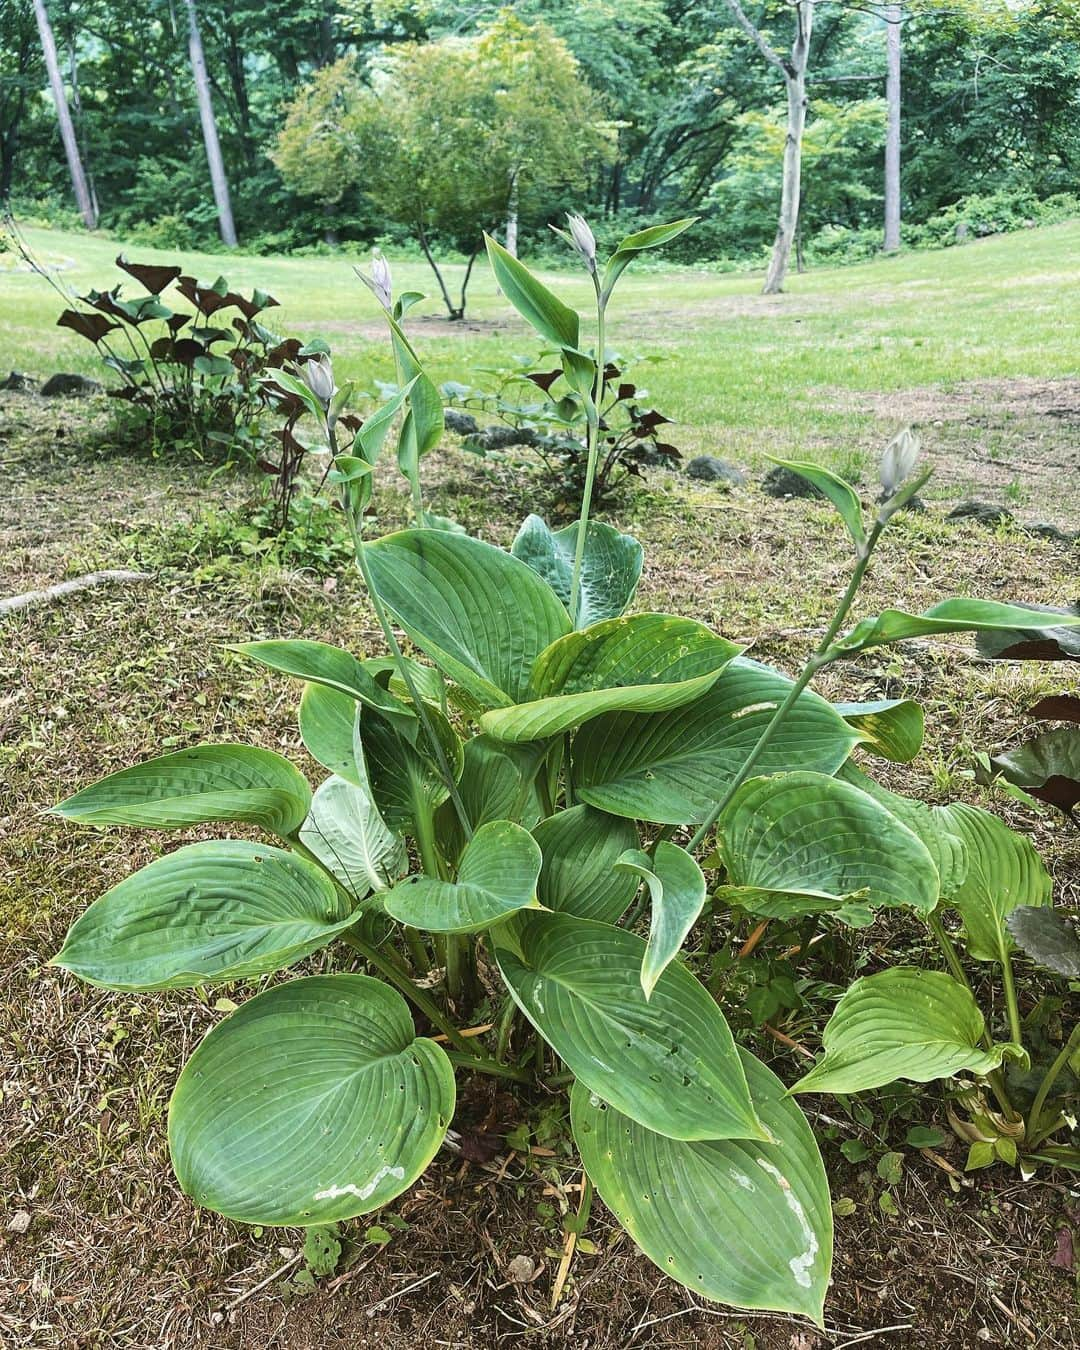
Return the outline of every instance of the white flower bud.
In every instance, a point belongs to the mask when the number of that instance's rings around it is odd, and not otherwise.
[[[392,279],[390,265],[381,253],[376,252],[373,256],[371,268],[371,289],[385,309],[389,311],[392,307]]]
[[[303,381],[323,406],[328,407],[335,393],[335,387],[331,360],[327,354],[320,354],[317,359],[309,359],[301,371]]]
[[[596,241],[591,229],[581,214],[567,213],[567,222],[570,240],[590,273],[596,273]]]
[[[912,475],[921,447],[919,438],[909,428],[905,428],[890,442],[883,453],[880,465],[880,479],[883,489],[883,496],[887,498],[892,496]]]

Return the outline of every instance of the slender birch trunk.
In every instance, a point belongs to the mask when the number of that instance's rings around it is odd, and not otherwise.
[[[237,240],[228,185],[217,130],[205,57],[194,0],[185,0],[189,22],[189,54],[196,89],[203,135],[214,197],[217,209],[221,237],[227,247],[237,247]]]
[[[505,247],[512,256],[517,257],[518,241],[519,207],[519,196],[518,173],[516,168],[511,175],[505,232]]]
[[[891,3],[885,9],[887,53],[886,97],[887,118],[885,152],[884,209],[884,252],[896,252],[900,247],[901,202],[900,197],[901,149],[901,29],[902,11],[900,3]]]
[[[97,228],[98,216],[83,167],[64,85],[59,66],[56,46],[50,21],[43,0],[32,0],[62,140],[77,205],[87,228],[93,230]]]

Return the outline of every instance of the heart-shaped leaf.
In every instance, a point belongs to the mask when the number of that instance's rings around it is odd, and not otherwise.
[[[865,744],[882,757],[893,762],[906,763],[914,759],[922,748],[925,726],[923,710],[913,699],[873,701],[835,704],[838,711],[848,723],[863,735]]]
[[[1080,940],[1074,930],[1066,924],[1061,914],[1048,907],[1019,906],[1009,914],[1005,924],[1017,946],[1038,965],[1071,979],[1080,977]]]
[[[840,779],[807,771],[751,779],[739,787],[719,821],[719,848],[730,883],[739,890],[738,900],[754,913],[789,918],[809,913],[841,910],[851,901],[868,906],[910,906],[923,914],[931,912],[939,899],[939,875],[929,852],[915,834],[869,796]]]
[[[522,922],[520,956],[506,948],[496,948],[500,971],[518,1007],[583,1083],[634,1119],[672,1139],[763,1138],[731,1034],[720,1009],[702,985],[682,966],[670,965],[658,979],[650,999],[646,999],[640,979],[646,944],[631,932],[564,914],[539,914]]]
[[[857,980],[841,997],[823,1033],[824,1057],[793,1087],[792,1092],[854,1093],[872,1089],[900,1079],[924,1083],[966,1071],[983,1075],[998,1067],[1006,1055],[1016,1058],[1024,1055],[1020,1046],[999,1043],[988,1050],[983,1045],[984,1019],[970,991],[947,973],[911,967],[897,967]]]
[[[538,696],[531,702],[487,713],[480,721],[487,732],[498,739],[513,742],[552,737],[608,711],[658,712],[684,706],[706,692],[741,649],[695,621],[661,614],[645,614],[601,621],[557,640],[538,656],[532,675],[532,688]]]
[[[177,1081],[169,1112],[169,1147],[180,1188],[198,1204],[248,1224],[309,1225],[334,1222],[375,1210],[407,1190],[427,1167],[444,1139],[455,1105],[454,1071],[444,1051],[430,1039],[416,1038],[406,1001],[387,985],[363,975],[341,974],[298,979],[275,987],[245,1003],[201,1042]]]
[[[484,707],[508,706],[529,697],[528,683],[533,664],[542,650],[571,629],[566,611],[552,590],[531,568],[502,550],[471,537],[432,530],[409,530],[386,536],[365,547],[376,590],[413,641],[454,680]]]
[[[977,961],[1003,961],[1013,944],[1004,921],[1016,906],[1044,907],[1052,902],[1052,882],[1039,856],[1028,840],[1009,829],[996,815],[964,803],[935,809],[935,814],[947,830],[957,835],[965,844],[969,866],[963,882],[949,898],[949,903],[959,911],[965,927],[967,954]]]
[[[54,807],[53,814],[84,823],[100,825],[114,824],[152,828],[178,828],[213,821],[242,821],[255,824],[283,838],[294,832],[306,816],[312,795],[306,779],[289,761],[270,751],[251,746],[210,744],[179,751],[113,773]]]
[[[704,822],[756,744],[764,728],[791,687],[791,681],[771,669],[742,657],[733,660],[703,697],[673,711],[649,714],[623,712],[606,714],[587,723],[576,735],[572,749],[575,792],[580,799],[616,815],[674,825]],[[804,691],[776,733],[758,764],[763,774],[795,768],[832,774],[842,765],[859,738],[827,701]]]
[[[558,346],[577,349],[579,340],[579,319],[577,313],[565,305],[515,257],[489,235],[484,235],[487,253],[497,284],[507,299],[541,336]]]
[[[628,608],[635,595],[643,564],[643,548],[637,540],[602,522],[590,521],[587,528],[581,575],[581,591],[575,627],[583,628],[600,620],[619,616]],[[572,579],[579,527],[575,523],[554,532],[538,515],[532,514],[523,522],[510,551],[544,578],[569,611],[572,591]]]
[[[801,1111],[786,1095],[782,1082],[741,1046],[739,1053],[756,1110],[769,1133],[770,1141],[744,1140],[680,1141],[654,1133],[616,1110],[577,1081],[571,1093],[571,1125],[585,1170],[605,1203],[643,1252],[666,1274],[707,1299],[741,1308],[802,1314],[822,1325],[822,1306],[829,1280],[832,1254],[832,1217],[828,1184],[817,1143]]]
[[[307,684],[302,694],[298,716],[298,723],[303,743],[314,759],[336,775],[357,786],[364,787],[368,783],[359,733],[361,705],[351,696],[321,684]]]
[[[477,829],[461,854],[456,882],[449,882],[426,876],[414,876],[398,884],[382,898],[388,913],[403,924],[433,932],[477,932],[520,910],[538,907],[535,895],[542,854],[532,835],[521,826],[507,820],[489,822]]]
[[[458,784],[459,794],[467,816],[474,829],[491,821],[510,820],[532,829],[542,814],[537,797],[535,780],[548,747],[536,744],[504,745],[484,735],[470,737],[464,744],[463,767]],[[453,803],[446,802],[439,808],[438,823],[444,856],[455,858],[464,846],[465,840]]]
[[[141,990],[191,987],[213,980],[240,980],[285,968],[322,947],[356,920],[341,893],[323,869],[286,850],[239,841],[210,841],[189,845],[154,861],[101,896],[73,924],[54,962],[90,983],[114,989]]]
[[[404,841],[389,829],[378,812],[369,790],[337,776],[331,776],[316,790],[308,817],[300,831],[300,840],[358,901],[374,892],[384,891],[405,873],[407,862]]]
[[[609,815],[584,804],[559,812],[540,823],[532,832],[543,853],[543,863],[537,887],[538,899],[546,908],[609,924],[615,924],[631,904],[638,890],[638,880],[631,872],[618,869],[615,864],[624,853],[638,847],[638,834],[632,821]]]
[[[1080,728],[1070,727],[1047,732],[1006,753],[991,757],[990,764],[993,770],[1037,799],[1058,808],[1067,816],[1076,821],[1076,808],[1080,801]]]
[[[667,841],[659,841],[653,857],[641,850],[631,850],[621,856],[616,866],[629,870],[644,880],[649,889],[651,902],[651,927],[640,975],[642,988],[647,999],[651,996],[657,980],[677,954],[703,907],[706,895],[706,882],[696,862],[686,851]]]

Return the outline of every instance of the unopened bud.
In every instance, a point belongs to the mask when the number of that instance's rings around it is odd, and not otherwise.
[[[596,273],[596,241],[592,231],[588,224],[580,214],[567,213],[567,223],[570,240],[590,273]]]
[[[375,253],[372,260],[371,271],[371,289],[385,309],[389,311],[392,307],[392,279],[390,265],[381,253]]]
[[[889,498],[911,477],[921,448],[919,439],[909,428],[905,428],[890,442],[883,453],[880,466],[880,477],[884,498]]]
[[[309,359],[301,372],[303,381],[323,406],[325,408],[329,406],[335,392],[335,387],[331,360],[327,354],[320,354],[317,359]]]

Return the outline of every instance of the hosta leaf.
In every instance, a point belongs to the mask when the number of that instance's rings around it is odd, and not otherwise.
[[[929,852],[915,834],[868,795],[840,779],[807,771],[750,779],[740,787],[720,818],[718,842],[731,885],[750,890],[738,899],[755,913],[789,918],[812,912],[841,910],[849,899],[868,907],[909,906],[928,914],[939,899],[939,875]]]
[[[917,616],[900,610],[886,609],[877,616],[862,620],[850,633],[836,642],[834,652],[856,652],[875,646],[915,637],[963,632],[994,632],[1002,630],[1036,628],[1042,615],[1036,608],[1015,606],[992,601],[964,598],[955,598],[939,603]],[[1071,624],[1080,627],[1080,614],[1060,625],[1066,632]]]
[[[180,1187],[198,1204],[249,1224],[306,1225],[335,1222],[377,1209],[408,1189],[426,1168],[444,1139],[456,1103],[453,1069],[443,1050],[431,1040],[416,1037],[407,1005],[397,991],[364,975],[340,974],[293,980],[249,1000],[202,1041],[177,1081],[169,1112],[169,1147]]]
[[[693,216],[647,228],[624,237],[606,265],[603,276],[603,289],[606,296],[610,294],[619,276],[640,252],[660,246],[675,238],[693,225],[700,217]]]
[[[365,786],[367,781],[359,732],[361,706],[353,697],[323,685],[307,684],[302,695],[298,715],[298,723],[303,743],[311,756],[334,774],[357,786]]]
[[[826,468],[812,462],[790,460],[768,455],[768,459],[801,477],[819,490],[836,508],[855,543],[860,546],[866,538],[861,504],[858,496],[850,484]]]
[[[638,889],[638,879],[633,873],[616,868],[615,864],[626,851],[637,848],[639,840],[633,821],[609,815],[583,804],[557,813],[540,823],[532,832],[543,853],[543,863],[537,889],[538,898],[546,908],[609,924],[615,924],[633,901]]]
[[[621,856],[616,866],[630,871],[644,880],[650,892],[651,908],[650,932],[640,973],[642,989],[648,999],[660,975],[677,954],[703,907],[706,894],[706,882],[695,860],[683,849],[667,841],[659,841],[653,858],[641,850],[631,850]]]
[[[577,1082],[571,1092],[571,1125],[583,1165],[601,1198],[644,1253],[665,1273],[707,1299],[741,1308],[806,1314],[820,1324],[832,1257],[832,1217],[828,1184],[817,1143],[801,1111],[785,1094],[783,1083],[748,1051],[738,1049],[754,1105],[771,1138],[768,1142],[749,1140],[680,1141],[661,1136],[632,1121]]]
[[[1008,929],[1017,946],[1037,964],[1067,978],[1080,978],[1080,939],[1059,913],[1048,907],[1019,906],[1010,913],[1006,921]]]
[[[471,537],[432,530],[406,530],[365,546],[377,592],[415,643],[484,707],[506,706],[529,697],[528,683],[533,664],[542,649],[571,629],[566,611],[552,590],[529,566],[496,547]]]
[[[708,692],[690,704],[666,713],[609,713],[587,723],[576,736],[572,748],[575,791],[580,799],[611,813],[672,825],[704,821],[755,745],[773,712],[791,688],[791,680],[770,669],[740,656],[731,662]],[[828,702],[807,691],[801,695],[758,763],[762,773],[799,769],[835,773],[859,739]]]
[[[968,862],[966,845],[958,835],[948,830],[939,814],[923,802],[894,793],[878,784],[849,761],[838,771],[837,778],[853,785],[870,796],[894,816],[921,840],[933,860],[939,876],[941,898],[947,899],[962,883],[967,873]]]
[[[491,821],[510,820],[530,828],[536,824],[541,814],[535,788],[535,780],[547,747],[533,743],[505,745],[479,734],[464,743],[463,766],[458,786],[467,817],[474,829]],[[445,802],[439,810],[438,825],[446,856],[455,857],[465,842],[453,803]]]
[[[856,981],[840,999],[823,1033],[824,1057],[793,1087],[792,1092],[854,1093],[879,1087],[899,1079],[925,1083],[966,1071],[983,1075],[998,1067],[1004,1056],[1019,1057],[1023,1052],[1019,1046],[998,1043],[989,1051],[981,1044],[985,1022],[971,992],[947,973],[908,967],[896,967]]]
[[[577,313],[565,305],[515,257],[489,235],[484,234],[488,258],[497,283],[506,298],[542,337],[560,347],[577,348],[579,339],[579,319]]]
[[[53,814],[84,823],[100,825],[115,824],[153,828],[178,828],[213,821],[245,821],[285,838],[304,820],[312,797],[306,778],[288,761],[271,751],[249,746],[210,744],[179,751],[116,772],[53,807]]]
[[[913,699],[855,703],[841,703],[834,706],[847,722],[864,736],[866,745],[884,758],[893,762],[906,763],[914,759],[922,748],[925,726],[923,710]]]
[[[964,924],[967,954],[977,961],[1003,960],[1013,943],[1004,924],[1008,914],[1018,906],[1045,906],[1051,903],[1052,883],[1042,861],[1029,841],[1008,828],[998,817],[982,809],[964,804],[954,804],[934,811],[945,828],[961,838],[967,851],[968,869],[964,881],[949,898],[949,903],[959,911]]]
[[[362,900],[372,892],[384,891],[405,872],[407,864],[404,841],[390,830],[380,816],[368,789],[333,775],[316,790],[308,817],[300,831],[300,840],[357,900]]]
[[[360,734],[371,794],[383,818],[394,833],[416,835],[419,829],[425,829],[432,814],[449,796],[448,787],[434,758],[428,754],[426,738],[419,737],[415,746],[399,735],[385,719],[370,713],[361,716]],[[461,775],[463,759],[461,742],[445,717],[436,708],[427,708],[427,716],[439,738],[446,759],[455,779]]]
[[[603,620],[559,639],[538,656],[532,675],[533,700],[513,708],[493,710],[480,720],[487,733],[503,741],[521,741],[553,736],[609,711],[656,712],[684,706],[706,692],[741,649],[697,622],[657,613]]]
[[[600,620],[619,616],[628,608],[635,595],[643,564],[643,548],[637,540],[602,522],[590,521],[588,525],[582,564],[580,601],[574,627],[583,628]],[[577,523],[554,532],[538,515],[532,514],[523,522],[510,551],[545,579],[569,611],[572,592],[572,579],[578,532]]]
[[[538,907],[535,895],[542,854],[532,835],[521,826],[508,820],[485,823],[476,831],[461,853],[456,882],[449,882],[426,876],[414,876],[398,884],[382,898],[388,914],[403,923],[433,932],[472,932],[484,929],[521,909]]]
[[[256,641],[233,645],[232,649],[279,673],[337,690],[374,709],[394,723],[399,732],[415,739],[417,732],[417,716],[414,710],[394,697],[380,685],[351,653],[325,643],[301,639]]]
[[[1014,750],[990,758],[990,764],[993,770],[1037,799],[1056,807],[1071,818],[1076,819],[1076,808],[1080,800],[1080,728],[1070,727],[1043,733]]]
[[[1030,621],[1023,628],[988,631],[978,634],[976,643],[979,654],[997,659],[1038,660],[1063,660],[1080,661],[1080,628],[1059,623],[1061,619],[1074,622],[1080,618],[1080,606],[1065,608],[1037,605],[1031,605],[1029,612]]]
[[[54,963],[92,983],[110,988],[135,990],[191,987],[212,980],[236,980],[283,969],[320,948],[355,921],[342,894],[321,868],[286,850],[239,841],[213,841],[189,845],[155,861],[127,878],[93,903],[73,925]]]
[[[564,914],[530,915],[521,927],[521,957],[505,948],[496,948],[500,971],[517,1005],[577,1077],[590,1089],[639,1122],[672,1138],[764,1138],[750,1100],[743,1071],[724,1015],[702,985],[683,966],[670,965],[659,978],[648,1001],[639,982],[646,944],[631,932]]]

